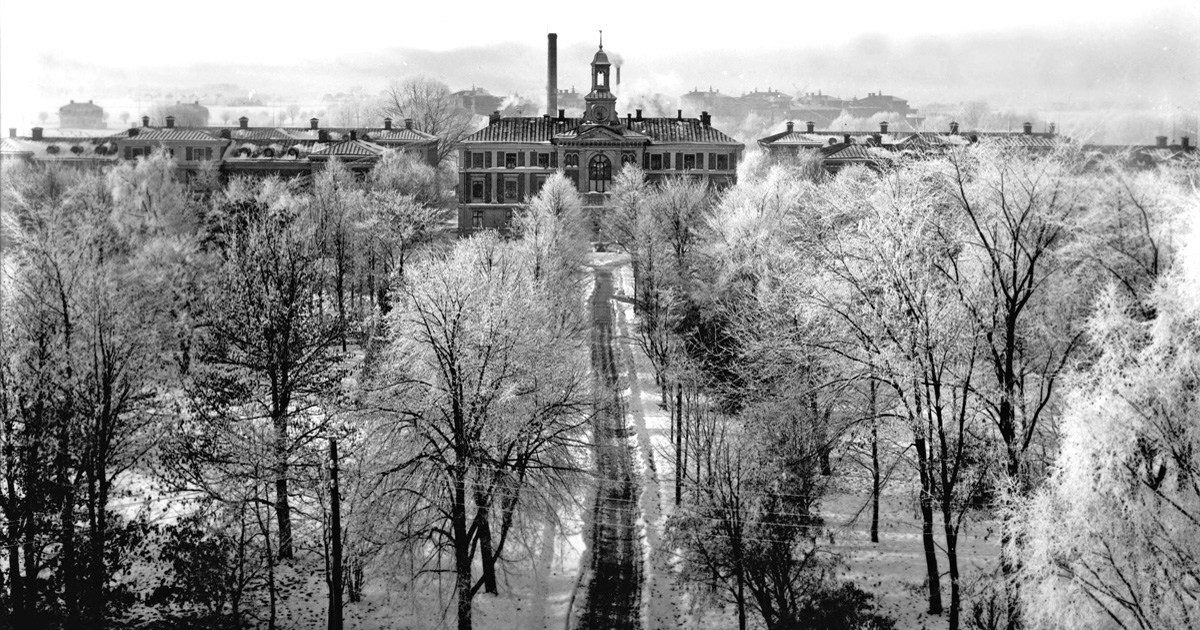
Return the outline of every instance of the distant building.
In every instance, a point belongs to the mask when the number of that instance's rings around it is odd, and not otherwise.
[[[86,103],[77,103],[72,100],[70,103],[59,108],[59,128],[72,129],[98,129],[106,127],[103,108],[95,104],[90,100]]]
[[[503,98],[491,94],[486,89],[474,86],[469,90],[464,90],[453,93],[453,96],[458,99],[462,107],[478,115],[487,116],[493,112],[500,109],[503,102]]]
[[[947,132],[930,132],[892,131],[888,122],[881,122],[879,132],[848,132],[829,130],[817,130],[815,122],[809,121],[801,131],[792,122],[788,122],[785,131],[758,140],[759,145],[769,156],[782,157],[805,154],[818,157],[829,171],[834,172],[854,163],[880,170],[901,157],[918,158],[939,155],[954,147],[963,146],[983,141],[1033,152],[1048,152],[1073,141],[1056,133],[1053,124],[1048,132],[1034,132],[1032,123],[1025,123],[1021,132],[972,131],[960,132],[958,123],[952,122]],[[1191,151],[1189,139],[1184,137],[1179,151]],[[1159,140],[1165,149],[1165,137]]]
[[[464,235],[483,229],[507,229],[520,205],[538,192],[549,176],[561,169],[584,196],[585,205],[600,212],[608,202],[615,175],[625,163],[640,164],[652,181],[679,174],[703,178],[719,187],[733,185],[744,145],[713,127],[709,113],[703,111],[699,118],[685,118],[680,110],[675,118],[642,117],[641,109],[622,118],[615,109],[617,97],[610,89],[610,62],[602,46],[591,61],[592,91],[585,97],[583,117],[567,117],[561,108],[557,116],[525,117],[503,117],[493,111],[488,126],[459,143],[459,233]],[[551,67],[557,66],[552,53]]]
[[[437,137],[414,129],[411,120],[406,120],[403,127],[393,128],[391,119],[385,119],[383,127],[322,129],[315,117],[306,128],[273,128],[249,127],[247,117],[240,118],[238,127],[177,127],[174,116],[168,116],[164,126],[151,126],[149,117],[143,117],[142,126],[105,137],[46,137],[40,127],[33,128],[31,137],[19,138],[13,128],[0,147],[0,159],[88,166],[135,159],[161,151],[169,153],[177,162],[181,179],[189,180],[202,171],[214,171],[220,175],[253,174],[292,177],[310,174],[324,166],[330,159],[337,158],[353,171],[363,172],[373,167],[388,150],[398,150],[414,154],[431,166],[437,166]]]
[[[819,92],[809,93],[797,98],[787,113],[787,117],[794,120],[811,120],[823,125],[830,124],[835,119],[844,114],[859,118],[865,118],[882,113],[894,113],[906,120],[911,120],[917,117],[917,109],[910,107],[906,99],[880,93],[869,93],[866,98],[843,99],[835,96],[825,95]]]

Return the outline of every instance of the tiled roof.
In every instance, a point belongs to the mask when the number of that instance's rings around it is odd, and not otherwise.
[[[25,154],[32,153],[31,149],[24,147],[16,140],[5,137],[0,139],[0,153],[7,154]]]
[[[437,140],[437,136],[414,129],[401,128],[395,129],[389,130],[374,131],[369,134],[373,141],[384,142],[420,142]]]
[[[286,140],[241,140],[231,142],[224,152],[224,159],[235,160],[246,160],[250,159],[263,160],[294,160],[304,158],[317,146],[315,142],[288,139]],[[267,154],[270,149],[271,156]]]
[[[533,117],[504,117],[462,140],[463,143],[489,142],[548,143],[554,136],[576,128],[583,122],[581,118]]]
[[[544,143],[555,137],[570,137],[583,122],[581,118],[566,118],[561,120],[555,117],[506,117],[494,122],[463,140],[464,143],[491,142]],[[709,125],[704,125],[699,119],[693,118],[644,118],[640,120],[623,119],[621,126],[650,137],[655,143],[697,143],[742,146],[738,141]]]
[[[100,138],[45,137],[40,140],[3,138],[3,146],[0,150],[3,154],[28,156],[38,160],[67,161],[110,161],[118,159],[118,149],[113,141]]]
[[[167,141],[212,141],[220,139],[216,132],[202,131],[194,129],[141,128],[137,136],[127,139],[134,140]]]
[[[881,149],[861,144],[842,144],[830,145],[820,151],[826,160],[853,160],[860,161],[873,160],[887,157],[887,150]]]
[[[319,149],[312,151],[310,155],[316,157],[376,157],[382,155],[387,149],[372,143],[360,140],[351,141],[348,140],[326,145]]]
[[[293,136],[278,128],[263,128],[259,127],[251,128],[242,128],[229,128],[231,138],[237,140],[274,140],[293,139]]]

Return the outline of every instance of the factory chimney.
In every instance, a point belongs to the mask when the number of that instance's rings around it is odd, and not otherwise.
[[[547,113],[553,116],[557,108],[557,33],[549,33],[548,38],[547,61]]]

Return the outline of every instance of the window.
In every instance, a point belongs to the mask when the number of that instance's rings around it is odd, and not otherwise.
[[[487,202],[486,193],[485,176],[481,175],[476,175],[471,177],[471,193],[470,197],[472,202]]]
[[[589,173],[589,192],[606,192],[608,185],[612,178],[612,166],[610,160],[602,154],[598,154],[589,161],[588,175]]]
[[[621,160],[623,166],[629,164],[636,164],[636,154],[632,152],[623,152]]]
[[[506,211],[504,227],[506,228],[510,228],[512,223],[513,215],[513,209],[509,209]]]
[[[548,153],[537,153],[537,166],[540,168],[550,168],[550,157]]]
[[[539,193],[547,180],[547,175],[534,175],[532,184],[533,188],[531,192],[531,196]]]
[[[683,170],[691,170],[696,168],[696,154],[685,154],[683,157]]]
[[[517,153],[506,153],[504,162],[505,164],[505,168],[516,168],[517,164]]]
[[[596,76],[596,85],[599,87],[605,87],[605,74],[601,71],[597,71]]]
[[[477,229],[482,229],[484,226],[484,214],[483,210],[473,210],[472,215],[472,228]]]
[[[507,202],[519,201],[518,181],[516,176],[505,176],[503,184],[503,198],[499,201],[509,201]]]
[[[471,153],[471,168],[484,168],[484,162],[485,154],[481,153]]]
[[[650,170],[659,170],[663,169],[663,158],[662,154],[654,154],[650,156]]]
[[[726,154],[717,154],[717,167],[715,167],[719,170],[729,170],[729,156]]]
[[[579,158],[577,153],[566,153],[564,159],[565,167],[570,168],[578,168],[579,164]]]
[[[186,147],[185,152],[185,158],[188,162],[189,161],[193,160],[193,148],[191,147]]]

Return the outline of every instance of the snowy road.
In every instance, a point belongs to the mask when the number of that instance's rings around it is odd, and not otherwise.
[[[594,422],[594,438],[597,466],[597,499],[593,511],[591,583],[587,585],[587,597],[579,628],[585,630],[640,629],[640,601],[643,571],[642,562],[643,555],[637,531],[639,485],[632,461],[632,451],[618,383],[612,336],[613,324],[613,281],[610,269],[598,268],[595,273],[595,289],[592,297],[593,323],[591,342],[592,364],[598,383],[597,403],[599,407]]]

